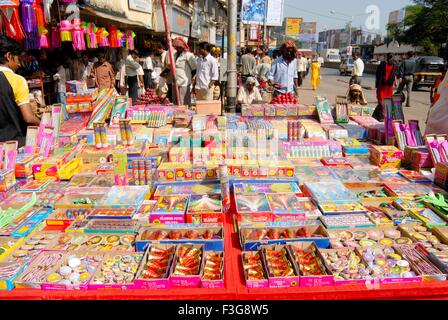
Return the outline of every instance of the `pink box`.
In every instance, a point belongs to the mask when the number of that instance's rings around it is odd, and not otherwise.
[[[269,271],[267,272],[269,287],[272,288],[286,288],[295,287],[299,286],[299,273],[298,269],[294,266],[294,259],[291,254],[289,250],[287,250],[285,245],[274,245],[270,246],[261,246],[260,248],[262,253],[263,261],[267,271],[269,270],[268,265],[266,253],[267,250],[272,250],[278,252],[285,249],[287,259],[290,261],[293,267],[295,275],[290,277],[270,277]]]
[[[407,278],[384,278],[380,279],[380,281],[382,284],[391,283],[405,283],[418,282],[422,282],[422,278],[419,276],[415,277]]]
[[[169,281],[172,287],[195,288],[199,288],[201,282],[201,278],[199,274],[198,276],[171,276]]]
[[[312,276],[307,276],[303,275],[295,255],[291,247],[297,247],[302,249],[306,249],[312,247],[314,250],[317,256],[322,262],[324,261],[319,252],[317,247],[314,242],[292,242],[288,244],[288,250],[293,258],[293,262],[294,266],[299,273],[299,286],[303,287],[322,286],[334,286],[334,279],[333,275],[326,275],[318,276],[320,275]],[[325,267],[323,263],[322,266],[328,274],[329,272]]]
[[[334,284],[334,280],[333,276],[329,275],[327,276],[301,276],[300,279],[300,285],[301,287],[322,286],[333,286]]]
[[[172,213],[174,214],[165,213],[157,214],[151,213],[150,216],[150,223],[171,224],[184,224],[185,222],[185,214],[181,213]]]
[[[273,213],[273,221],[276,222],[295,222],[302,221],[306,220],[306,214],[302,213]]]
[[[176,245],[154,244],[155,245],[149,245],[146,251],[136,275],[134,283],[136,289],[167,289],[171,288],[171,285],[169,277],[171,271],[174,258],[174,252],[172,255],[169,262],[164,278],[160,279],[146,279],[140,278],[141,274],[144,270],[143,270],[147,261],[147,258],[150,251],[151,247],[156,247],[165,250],[171,249],[176,247]]]
[[[252,280],[250,281],[246,279],[246,287],[249,288],[258,288],[260,289],[269,288],[269,283],[268,279],[262,280]]]
[[[222,280],[211,281],[207,280],[202,280],[201,282],[201,286],[202,288],[213,289],[219,289],[224,288],[224,279],[220,279]]]
[[[204,245],[182,245],[185,246],[189,246],[197,248],[201,251],[201,257],[199,274],[192,276],[181,276],[173,275],[178,258],[178,252],[180,245],[177,249],[170,273],[171,275],[169,280],[172,287],[192,288],[196,288],[200,287],[201,281],[201,274],[203,273],[203,269],[204,249]]]
[[[260,288],[264,289],[265,288],[269,288],[269,282],[266,273],[265,269],[266,269],[264,262],[260,260],[265,278],[266,279],[260,280],[248,280],[246,276],[246,274],[244,271],[245,277],[246,288]],[[241,257],[242,264],[243,266],[243,271],[244,269],[244,256],[247,255],[253,255],[256,253],[254,252],[242,252]]]

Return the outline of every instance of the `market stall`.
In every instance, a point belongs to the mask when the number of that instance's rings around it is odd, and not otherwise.
[[[45,113],[40,127],[28,128],[26,147],[18,150],[15,141],[0,144],[0,298],[15,299],[328,299],[443,298],[448,296],[448,255],[447,136],[422,136],[417,122],[404,119],[400,99],[386,100],[386,121],[382,124],[371,117],[371,110],[360,105],[339,102],[333,106],[326,98],[316,97],[315,105],[303,105],[296,101],[244,106],[241,115],[199,115],[185,107],[161,104],[146,95],[133,107],[127,97],[119,96],[111,90],[89,90],[82,82],[70,81],[66,83],[69,94],[66,111],[72,116],[62,123],[62,105],[54,105]]]

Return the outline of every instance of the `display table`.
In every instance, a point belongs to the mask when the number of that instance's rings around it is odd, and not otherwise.
[[[226,235],[225,240],[225,289],[184,289],[178,288],[166,290],[115,290],[111,289],[79,291],[56,291],[33,289],[15,289],[11,291],[0,291],[0,299],[35,300],[99,300],[104,299],[109,300],[113,299],[120,300],[249,300],[299,300],[348,299],[448,299],[448,281],[429,282],[400,284],[384,284],[375,286],[357,285],[322,287],[300,287],[284,289],[247,289],[245,285],[241,259],[241,251],[237,234],[234,230],[232,217],[228,216],[225,226]]]

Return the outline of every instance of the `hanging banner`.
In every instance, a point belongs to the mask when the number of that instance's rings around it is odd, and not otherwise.
[[[250,24],[249,35],[249,40],[252,41],[257,41],[258,39],[258,33],[259,27],[258,23],[257,25],[252,24],[251,26]]]
[[[268,2],[267,21],[267,25],[270,26],[282,26],[284,18],[283,17],[284,0],[265,0]]]
[[[268,26],[282,26],[283,20],[283,10],[284,0],[242,0],[241,15],[241,21],[245,24],[252,24],[257,23],[264,24],[265,16],[265,11],[267,8],[267,17],[266,21]]]

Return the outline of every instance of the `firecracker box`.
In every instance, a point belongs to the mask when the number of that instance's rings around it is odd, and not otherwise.
[[[83,93],[87,92],[87,87],[85,82],[83,82],[74,80],[72,81],[66,81],[66,89],[67,93]]]
[[[26,178],[32,175],[32,165],[38,161],[42,160],[41,156],[32,154],[28,155],[24,154],[19,154],[16,161],[15,170],[15,174],[16,178]]]
[[[286,249],[286,245],[274,245],[270,246],[261,246],[261,250],[263,261],[266,267],[269,285],[270,288],[284,288],[299,287],[299,273],[294,263],[294,259],[290,251]],[[269,259],[268,252],[273,252],[271,251],[278,253],[285,252],[285,257],[290,264],[293,271],[293,273],[288,276],[281,276],[274,274],[270,272],[269,263]]]
[[[410,156],[410,162],[411,166],[418,168],[432,168],[434,167],[432,159],[430,154],[427,148],[418,148],[420,149],[413,150],[411,151]]]
[[[14,169],[1,169],[0,172],[0,192],[5,192],[10,189],[16,184],[16,180],[15,171]]]
[[[446,163],[439,163],[436,165],[435,178],[435,183],[440,187],[446,190],[448,190],[448,162],[444,162]]]
[[[370,151],[371,155],[371,161],[382,169],[388,168],[389,169],[401,169],[401,162],[403,157],[403,153],[404,152],[393,146],[373,146]]]

